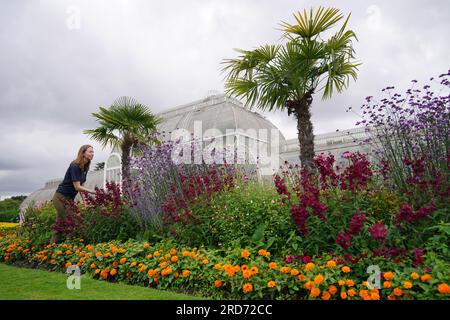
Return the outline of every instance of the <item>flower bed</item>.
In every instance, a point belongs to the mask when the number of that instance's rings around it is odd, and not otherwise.
[[[110,242],[93,245],[84,244],[82,240],[70,243],[50,244],[39,249],[34,247],[29,240],[22,239],[13,234],[0,236],[0,261],[13,264],[17,263],[40,267],[56,271],[64,271],[68,266],[77,265],[82,272],[102,281],[122,282],[162,289],[169,289],[187,292],[194,292],[220,299],[347,299],[351,300],[408,299],[448,299],[450,291],[448,271],[444,264],[435,263],[431,269],[428,259],[420,269],[401,264],[394,265],[380,257],[364,258],[353,264],[329,256],[315,257],[311,259],[295,259],[291,262],[287,259],[273,258],[270,252],[263,249],[233,249],[226,252],[202,248],[181,247],[169,241],[152,244],[132,240],[125,242]],[[366,269],[371,264],[380,265],[380,289],[372,288]]]

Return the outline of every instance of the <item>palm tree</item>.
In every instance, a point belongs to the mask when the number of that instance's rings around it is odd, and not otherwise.
[[[300,160],[307,170],[313,170],[314,145],[313,127],[310,110],[314,93],[323,90],[323,99],[330,98],[334,91],[342,92],[348,86],[350,77],[356,80],[359,63],[352,61],[354,57],[354,50],[352,46],[352,38],[357,39],[354,32],[346,29],[350,13],[338,32],[331,36],[326,40],[322,40],[323,32],[334,26],[343,16],[337,8],[320,8],[315,12],[311,8],[308,15],[307,10],[294,14],[296,24],[281,23],[283,34],[282,38],[286,43],[279,45],[264,45],[250,51],[237,49],[241,55],[236,59],[225,59],[223,71],[228,71],[225,84],[225,91],[229,94],[245,100],[245,105],[252,107],[256,102],[259,109],[271,111],[275,109],[288,111],[288,115],[294,114],[297,121],[298,138],[300,147]]]
[[[101,125],[95,129],[84,130],[84,133],[90,135],[91,138],[101,143],[105,147],[109,145],[114,148],[120,148],[122,152],[122,182],[130,182],[130,160],[131,154],[138,154],[142,145],[152,143],[159,143],[153,136],[155,132],[156,126],[163,120],[152,114],[148,107],[129,97],[124,96],[115,100],[109,108],[100,107],[100,112],[92,114]]]

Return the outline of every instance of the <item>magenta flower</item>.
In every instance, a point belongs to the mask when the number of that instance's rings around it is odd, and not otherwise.
[[[369,228],[369,231],[372,236],[373,237],[378,240],[383,241],[384,241],[386,237],[388,234],[388,232],[383,224],[376,222],[374,225]]]
[[[351,245],[352,238],[350,234],[346,233],[345,230],[343,230],[337,235],[336,239],[336,243],[341,246],[344,250],[347,250]]]

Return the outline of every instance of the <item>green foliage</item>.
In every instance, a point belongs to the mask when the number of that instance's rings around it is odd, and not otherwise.
[[[191,207],[196,220],[191,220],[187,225],[177,224],[175,228],[178,240],[191,245],[205,245],[221,247],[227,247],[233,242],[242,245],[254,245],[268,249],[280,251],[285,247],[287,238],[295,229],[287,207],[280,205],[277,194],[271,186],[254,183],[240,185],[234,189],[215,194],[209,199],[204,198]]]
[[[52,228],[56,220],[56,210],[51,202],[47,202],[44,206],[40,207],[32,206],[28,207],[25,211],[25,216],[26,218],[23,224],[21,224],[17,231],[20,236],[29,239],[31,243],[38,247],[51,241],[53,233],[53,229]]]
[[[17,209],[10,209],[12,210],[8,210],[2,211],[0,213],[0,222],[18,222],[19,220],[19,210]]]
[[[127,207],[123,206],[116,216],[104,215],[99,209],[88,208],[82,212],[83,222],[82,238],[89,243],[97,243],[115,240],[125,241],[131,238],[135,238],[140,231],[139,224],[135,216]]]
[[[0,201],[0,222],[18,222],[19,220],[19,207],[20,205],[26,197],[27,196],[14,196]]]

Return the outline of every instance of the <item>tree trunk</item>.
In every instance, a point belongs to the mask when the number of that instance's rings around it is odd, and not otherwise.
[[[293,101],[288,101],[288,107],[295,116],[297,120],[298,137],[300,149],[300,157],[301,165],[303,165],[308,172],[313,172],[315,167],[313,159],[315,154],[314,149],[314,143],[313,126],[311,120],[310,106],[311,106],[313,98],[312,97],[312,92],[307,92],[301,100]]]
[[[130,185],[131,185],[130,176],[130,159],[131,145],[128,141],[124,141],[121,146],[122,152],[122,192],[125,193]]]

